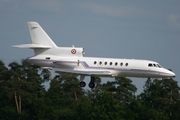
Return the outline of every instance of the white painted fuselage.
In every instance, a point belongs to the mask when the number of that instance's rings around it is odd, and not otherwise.
[[[160,64],[154,61],[145,60],[129,59],[104,58],[92,57],[84,57],[85,51],[84,53],[84,48],[78,48],[73,46],[71,47],[58,47],[46,33],[37,22],[28,22],[28,25],[32,42],[32,44],[15,45],[14,47],[25,48],[29,48],[34,50],[35,55],[32,57],[27,58],[27,61],[40,66],[45,69],[53,69],[58,73],[62,75],[80,75],[81,83],[80,81],[80,86],[83,87],[85,86],[85,82],[82,82],[85,76],[91,76],[91,80],[88,87],[93,88],[94,86],[94,81],[96,76],[103,77],[135,77],[152,78],[156,78],[173,77],[176,75],[173,72],[160,66]]]
[[[104,77],[134,77],[151,78],[155,78],[172,77],[176,75],[171,71],[162,67],[159,63],[152,61],[147,60],[127,59],[121,59],[107,58],[87,57],[75,57],[69,58],[71,57],[61,57],[46,55],[47,56],[38,55],[40,56],[36,56],[29,58],[28,57],[28,61],[35,64],[45,68],[50,68],[55,69],[55,71],[60,73],[62,72],[73,73],[81,75],[91,76],[91,75],[95,76]]]

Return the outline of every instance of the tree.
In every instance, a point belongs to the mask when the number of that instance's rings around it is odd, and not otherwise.
[[[56,120],[61,119],[78,119],[76,120],[85,119],[113,119],[111,120],[118,119],[137,119],[141,120],[148,119],[161,119],[165,120],[172,119],[180,119],[180,113],[179,115],[180,107],[180,88],[175,80],[171,79],[155,80],[146,82],[142,93],[136,97],[134,93],[136,92],[136,87],[133,85],[131,80],[125,77],[117,78],[113,81],[108,81],[107,83],[101,84],[101,78],[96,78],[96,85],[94,89],[84,91],[79,85],[79,81],[76,76],[72,76],[64,75],[66,76],[56,75],[52,80],[50,70],[43,70],[37,66],[29,63],[23,60],[21,63],[13,62],[9,64],[9,68],[6,67],[4,63],[0,60],[0,119],[25,119],[29,120],[34,119],[42,119],[47,120],[52,119]],[[42,83],[48,81],[51,80],[50,84],[50,88],[46,91]]]
[[[68,76],[64,76],[56,75],[51,81],[49,91],[48,89],[46,98],[48,99],[49,98],[51,102],[50,102],[49,106],[52,106],[53,110],[50,112],[52,117],[49,119],[69,119],[73,119],[77,118],[77,116],[76,109],[79,104],[80,103],[85,99],[84,92],[84,91],[79,85],[79,81],[76,77]]]
[[[173,106],[179,102],[179,93],[180,89],[178,85],[177,86],[177,82],[172,79],[167,79],[159,80],[155,79],[150,85],[149,87],[145,87],[144,91],[138,97],[147,108],[152,110],[154,111],[155,109],[158,113],[158,116],[165,116],[169,119],[174,115],[172,114],[176,114],[177,111],[175,111]]]
[[[3,101],[4,106],[2,106],[2,113],[6,113],[7,111],[6,107],[10,108],[7,110],[11,111],[11,114],[15,116],[18,116],[19,120],[21,118],[28,118],[29,115],[31,115],[31,109],[30,109],[33,104],[34,100],[40,98],[44,96],[45,92],[45,90],[43,86],[42,85],[43,80],[42,79],[38,72],[40,68],[38,66],[30,64],[23,60],[22,60],[21,64],[14,62],[10,63],[9,66],[10,67],[9,70],[5,69],[8,71],[6,75],[2,75],[4,76],[3,82],[3,86],[1,86],[1,94],[5,100],[6,101]],[[7,114],[5,114],[1,116],[3,117]],[[10,116],[6,116],[7,119]]]
[[[106,91],[114,93],[114,97],[121,102],[128,103],[130,102],[130,100],[135,98],[135,93],[137,89],[134,85],[133,85],[131,80],[125,77],[121,77],[119,78],[115,78],[115,81],[107,82],[107,83],[102,85],[102,90],[105,91]]]
[[[76,109],[77,114],[77,118],[78,120],[81,119],[92,120],[96,119],[111,120],[124,120],[125,112],[125,108],[124,104],[122,104],[116,99],[115,99],[113,94],[109,92],[102,92],[98,94],[97,94],[94,98],[86,99],[79,103]]]
[[[95,77],[95,82],[94,80],[95,86],[96,87],[90,89],[93,91],[94,95],[96,95],[101,92],[101,78],[99,77]]]
[[[12,118],[13,115],[15,117],[13,118],[18,118],[16,110],[13,103],[13,106],[11,102],[12,102],[11,98],[12,100],[12,95],[8,93],[7,89],[9,86],[9,79],[10,81],[9,71],[8,69],[2,61],[0,61],[0,112],[1,110],[0,115],[0,119],[8,119]]]

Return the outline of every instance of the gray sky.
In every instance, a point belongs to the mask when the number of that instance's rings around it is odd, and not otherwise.
[[[14,45],[27,43],[31,43],[27,25],[27,21],[34,21],[38,22],[58,46],[70,46],[74,45],[78,47],[84,47],[86,52],[85,56],[100,57],[127,58],[142,59],[158,61],[163,67],[172,69],[176,74],[175,80],[177,80],[179,85],[180,73],[180,52],[180,0],[151,0],[147,1],[129,0],[92,0],[90,1],[80,0],[17,0],[19,1],[12,0],[0,0],[0,36],[1,40],[0,49],[0,58],[7,66],[10,62],[19,61],[22,59],[33,55],[33,51],[28,49],[20,49],[12,48],[11,45]],[[142,91],[146,79],[137,79],[131,78],[138,89],[138,93]],[[89,83],[89,78],[85,80]],[[113,80],[109,78],[108,80]]]

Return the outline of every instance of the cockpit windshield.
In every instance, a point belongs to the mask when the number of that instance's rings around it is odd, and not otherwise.
[[[161,68],[163,67],[159,64],[155,63],[150,63],[149,62],[148,67],[157,67]]]
[[[154,67],[157,67],[156,64],[153,64]]]
[[[162,68],[162,66],[158,64],[156,65],[160,68]]]

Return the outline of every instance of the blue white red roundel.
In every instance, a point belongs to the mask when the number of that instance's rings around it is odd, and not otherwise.
[[[72,54],[76,54],[76,49],[72,49],[71,52]]]

